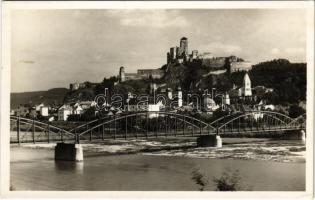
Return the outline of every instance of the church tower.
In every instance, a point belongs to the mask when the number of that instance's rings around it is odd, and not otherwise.
[[[181,88],[180,85],[177,89],[178,96],[177,94],[178,98],[178,107],[182,107],[183,105],[183,98],[182,100],[183,97]]]
[[[251,81],[247,72],[244,76],[243,81],[243,96],[248,97],[252,96],[251,83]]]

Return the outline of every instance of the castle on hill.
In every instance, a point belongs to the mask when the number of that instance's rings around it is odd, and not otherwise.
[[[192,50],[191,54],[187,53],[189,52],[188,47],[188,40],[185,36],[180,39],[180,46],[171,47],[169,52],[167,54],[167,64],[172,63],[180,63],[200,61],[203,65],[212,69],[213,70],[217,70],[221,69],[222,70],[224,68],[231,73],[239,71],[249,71],[252,67],[252,66],[251,62],[247,61],[245,61],[242,59],[232,55],[228,57],[216,57],[210,52],[205,52],[201,53],[200,54],[198,50]]]
[[[163,77],[168,70],[168,67],[174,64],[196,62],[200,62],[201,65],[207,67],[209,70],[209,74],[219,74],[229,72],[231,73],[239,71],[248,71],[252,68],[252,64],[248,61],[244,61],[244,60],[235,56],[223,57],[215,57],[212,53],[208,52],[199,53],[199,50],[192,50],[191,54],[189,54],[188,43],[188,39],[185,37],[181,37],[179,47],[171,47],[169,52],[167,52],[167,68],[165,69],[157,68],[159,69],[138,69],[136,73],[130,73],[125,71],[125,67],[120,67],[119,72],[118,79],[120,83],[130,80],[134,80],[155,79],[159,79]],[[88,83],[70,83],[70,91],[87,88],[92,83]]]
[[[212,53],[208,52],[199,53],[199,50],[192,50],[191,54],[189,54],[188,44],[188,40],[185,36],[180,39],[180,43],[179,47],[175,46],[176,47],[171,47],[169,52],[167,52],[167,64],[185,63],[192,62],[201,62],[202,65],[208,67],[210,71],[215,72],[224,73],[228,71],[231,73],[239,71],[248,71],[252,68],[252,64],[248,61],[244,61],[244,60],[235,56],[223,57],[215,57]],[[125,71],[125,67],[121,66],[119,70],[119,74],[118,78],[120,82],[131,80],[138,80],[151,78],[156,79],[162,78],[166,72],[161,69],[138,69],[136,73],[129,73]]]

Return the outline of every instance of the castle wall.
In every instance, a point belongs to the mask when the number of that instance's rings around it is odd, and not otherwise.
[[[220,57],[216,58],[204,59],[202,61],[202,65],[206,66],[210,68],[216,69],[220,68],[224,68],[226,62],[226,58],[224,57]]]
[[[231,73],[239,71],[248,71],[252,69],[252,65],[251,63],[246,61],[241,61],[243,62],[231,62],[230,67],[230,71]]]
[[[160,78],[164,76],[164,71],[159,69],[139,69],[137,72],[138,75],[145,79],[146,78],[150,78],[148,77],[152,76],[152,78]]]
[[[125,73],[125,81],[132,80],[140,80],[141,79],[141,75],[140,77],[137,73]]]

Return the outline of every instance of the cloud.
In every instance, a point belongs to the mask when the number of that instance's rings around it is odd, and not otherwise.
[[[152,11],[148,10],[118,10],[120,11],[115,10],[110,12],[114,17],[118,17],[120,21],[120,24],[125,26],[146,27],[160,28],[175,27],[187,27],[189,24],[185,17],[182,16],[181,17],[179,11],[157,10]]]
[[[272,54],[276,55],[280,53],[280,50],[277,48],[273,48],[271,51]]]
[[[220,42],[214,42],[206,45],[202,45],[199,49],[202,51],[218,52],[229,53],[237,53],[241,51],[243,49],[240,46],[231,44],[224,44]]]
[[[299,47],[289,47],[291,48],[286,48],[284,51],[288,54],[298,54],[305,53],[305,48]]]

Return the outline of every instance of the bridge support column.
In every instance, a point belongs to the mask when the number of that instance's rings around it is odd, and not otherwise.
[[[288,131],[284,132],[284,134],[283,139],[290,140],[300,140],[304,142],[305,142],[306,138],[306,134],[304,130],[298,130],[294,131]]]
[[[197,146],[200,147],[218,147],[218,148],[222,147],[222,140],[220,136],[218,135],[202,135],[204,136],[199,136],[197,139]]]
[[[71,161],[75,161],[78,162],[83,161],[83,148],[81,144],[73,144],[61,143],[57,143],[56,147],[55,148],[55,160]]]
[[[222,140],[220,136],[218,135],[216,135],[216,144],[217,142],[216,147],[221,148],[222,146]]]
[[[301,139],[305,144],[306,140],[306,132],[303,130],[301,130]]]

